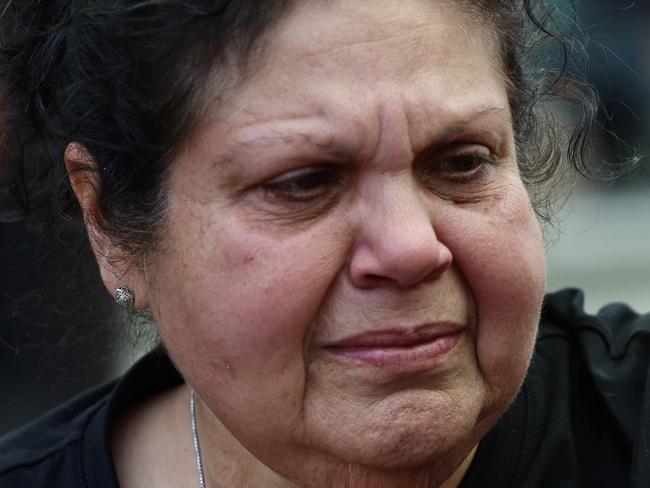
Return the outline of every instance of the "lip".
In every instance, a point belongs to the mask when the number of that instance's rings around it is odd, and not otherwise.
[[[397,328],[367,332],[340,340],[326,345],[323,349],[328,353],[344,361],[351,361],[358,364],[370,366],[377,369],[400,372],[413,372],[431,369],[438,365],[446,354],[453,350],[460,340],[465,326],[457,323],[445,322],[443,323],[433,323],[413,328]]]

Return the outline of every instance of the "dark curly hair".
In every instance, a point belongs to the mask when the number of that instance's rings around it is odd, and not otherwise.
[[[224,82],[245,77],[264,57],[264,37],[292,8],[291,0],[39,0],[0,0],[0,142],[4,147],[0,169],[5,165],[7,179],[27,212],[46,206],[71,221],[80,214],[63,165],[64,148],[72,141],[82,144],[93,158],[101,174],[98,206],[105,231],[125,250],[135,255],[154,248],[165,214],[167,169],[177,150],[201,118],[208,78]],[[496,27],[503,70],[508,83],[521,174],[541,219],[551,217],[549,183],[562,172],[563,161],[583,173],[590,171],[586,150],[597,106],[595,94],[585,85],[571,80],[569,44],[554,29],[552,11],[542,0],[464,0],[461,5],[484,17]],[[545,102],[560,96],[573,100],[579,118],[570,137],[561,137],[556,121],[543,109]],[[540,55],[551,44],[560,48],[559,64],[542,66]]]

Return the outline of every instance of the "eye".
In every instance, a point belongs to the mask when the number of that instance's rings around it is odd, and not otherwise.
[[[339,172],[328,166],[322,165],[313,167],[303,168],[291,171],[280,176],[261,185],[262,189],[271,197],[288,202],[304,203],[313,201],[330,196],[341,182],[341,176]]]
[[[468,183],[480,180],[489,171],[490,167],[495,166],[497,163],[490,155],[479,152],[466,152],[468,153],[454,154],[441,158],[434,165],[434,172],[440,177],[449,181],[461,183]]]

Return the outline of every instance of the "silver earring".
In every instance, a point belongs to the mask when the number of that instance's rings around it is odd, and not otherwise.
[[[133,307],[135,299],[135,293],[127,287],[118,287],[115,291],[113,296],[114,300],[117,304],[123,308],[127,309],[131,309]]]

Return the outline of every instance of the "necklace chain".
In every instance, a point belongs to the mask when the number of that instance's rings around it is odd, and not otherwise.
[[[199,483],[199,488],[205,488],[205,480],[202,456],[197,424],[195,393],[194,389],[190,388],[190,403],[191,423],[193,442],[195,456],[197,475]]]

